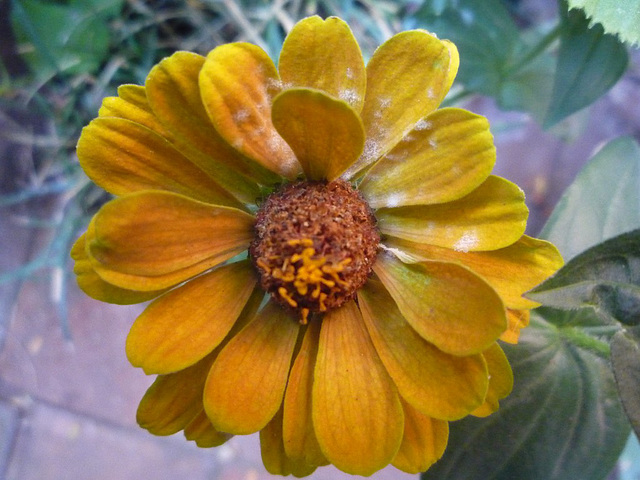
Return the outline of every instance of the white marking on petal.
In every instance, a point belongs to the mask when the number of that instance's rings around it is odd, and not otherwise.
[[[474,248],[478,245],[478,237],[476,231],[468,231],[453,245],[453,249],[457,251],[466,253],[467,252]]]
[[[416,124],[414,128],[418,131],[429,129],[432,127],[432,123],[428,121],[425,119],[420,119]]]

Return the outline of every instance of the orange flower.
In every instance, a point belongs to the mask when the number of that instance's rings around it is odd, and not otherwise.
[[[563,262],[553,245],[523,235],[528,213],[521,189],[491,174],[496,155],[487,120],[462,109],[437,108],[452,84],[459,63],[456,46],[420,30],[399,33],[380,46],[366,66],[352,33],[342,20],[313,17],[300,21],[286,37],[277,69],[264,51],[251,44],[239,43],[220,46],[204,57],[181,51],[155,65],[144,86],[122,85],[116,97],[105,99],[97,119],[84,129],[78,145],[79,162],[94,182],[117,197],[102,207],[72,249],[78,283],[87,294],[101,301],[124,304],[153,300],[135,322],[125,345],[131,363],[158,377],[139,404],[138,422],[152,433],[165,436],[180,431],[203,448],[220,445],[231,436],[260,432],[264,464],[271,473],[305,475],[329,463],[348,473],[368,475],[389,464],[407,472],[424,471],[443,454],[448,438],[448,422],[468,415],[489,416],[512,388],[512,372],[497,339],[514,342],[535,304],[521,295],[555,271]]]

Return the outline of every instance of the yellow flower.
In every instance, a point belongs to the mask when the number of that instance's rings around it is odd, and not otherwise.
[[[72,250],[79,285],[90,297],[122,305],[153,300],[132,326],[125,349],[132,364],[158,376],[140,403],[137,421],[153,434],[166,435],[180,431],[203,448],[220,445],[232,435],[260,432],[263,460],[269,472],[304,476],[326,463],[352,474],[369,475],[389,464],[407,472],[424,471],[444,453],[450,420],[492,414],[512,387],[512,372],[497,339],[514,342],[535,304],[521,295],[558,269],[562,261],[552,244],[523,235],[528,212],[520,188],[491,174],[496,154],[485,118],[454,107],[436,110],[454,80],[458,65],[456,46],[420,30],[399,33],[380,46],[366,66],[349,27],[340,19],[311,17],[299,22],[286,38],[277,69],[264,51],[246,42],[219,46],[206,57],[180,51],[153,67],[144,86],[122,85],[116,97],[105,99],[98,117],[84,129],[77,148],[81,165],[94,182],[116,196],[97,213]]]

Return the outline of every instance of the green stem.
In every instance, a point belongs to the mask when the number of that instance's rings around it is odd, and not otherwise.
[[[444,99],[440,107],[440,108],[449,107],[456,104],[474,93],[474,92],[467,90],[463,89],[449,97]]]
[[[601,358],[608,359],[610,355],[610,349],[609,344],[602,341],[584,332],[583,329],[576,327],[560,327],[559,329],[561,336],[573,344],[586,350]]]
[[[563,27],[562,21],[560,22],[552,29],[517,63],[509,68],[505,73],[505,78],[510,77],[529,64],[545,51],[561,34]]]

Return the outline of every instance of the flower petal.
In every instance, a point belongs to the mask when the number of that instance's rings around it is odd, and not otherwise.
[[[338,468],[350,474],[370,475],[391,462],[401,443],[403,428],[403,413],[396,389],[377,355],[362,321],[361,316],[354,301],[350,301],[341,308],[328,312],[323,319],[313,389],[313,421],[318,441],[327,459]]]
[[[379,356],[396,385],[401,396],[423,414],[445,420],[457,420],[467,415],[484,402],[488,385],[487,367],[481,354],[462,357],[455,356],[444,353],[426,341],[409,325],[384,287],[379,281],[371,279],[357,294],[365,323]]]
[[[448,47],[434,36],[423,30],[401,32],[389,39],[377,49],[366,67],[367,76],[365,104],[361,113],[367,136],[364,153],[361,157],[344,175],[349,178],[359,171],[391,150],[414,126],[419,120],[435,110],[446,93],[449,79],[450,52]]]
[[[482,353],[487,363],[490,377],[488,392],[484,403],[471,413],[475,416],[485,417],[497,411],[499,407],[499,400],[504,398],[511,393],[513,386],[513,374],[510,365],[506,356],[497,342]]]
[[[262,429],[273,417],[281,406],[291,361],[299,330],[299,323],[292,319],[278,306],[270,301],[247,326],[226,345],[213,365],[205,386],[204,403],[207,414],[216,429],[234,434],[249,434]]]
[[[158,376],[142,398],[137,411],[136,418],[139,425],[155,435],[171,435],[185,428],[198,414],[202,409],[202,394],[206,377],[215,356],[213,354],[206,357],[191,367],[172,374]]]
[[[374,270],[396,303],[400,311],[412,327],[426,340],[445,352],[455,355],[471,355],[482,352],[494,342],[507,327],[504,305],[495,291],[479,277],[466,268],[452,263],[436,262],[432,261],[406,265],[388,253],[381,253],[378,257],[374,266]]]
[[[143,126],[125,119],[112,117],[101,117],[94,120],[83,130],[77,146],[77,152],[82,168],[95,183],[114,195],[123,195],[142,190],[154,189],[171,191],[214,204],[242,208],[242,204],[187,159],[164,138]]]
[[[304,171],[306,177],[311,180],[335,180],[361,154],[364,143],[364,130],[358,115],[346,102],[328,96],[320,91],[300,88],[295,88],[284,91],[275,98],[272,108],[272,118],[274,126],[294,151]]]
[[[295,178],[299,171],[299,166],[292,151],[273,126],[271,118],[271,100],[280,91],[280,80],[275,67],[266,53],[257,46],[247,43],[233,43],[219,46],[209,53],[200,73],[199,81],[203,102],[207,112],[216,129],[228,144],[270,170],[290,179]]]
[[[254,272],[248,260],[223,266],[211,272],[198,277],[162,296],[150,304],[134,323],[129,333],[126,344],[127,357],[133,366],[142,368],[148,374],[163,374],[183,369],[195,363],[216,348],[229,332],[242,311],[252,292],[256,282]]]
[[[288,34],[282,47],[278,65],[284,88],[297,87],[305,87],[319,89],[334,97],[346,101],[358,114],[363,108],[366,84],[366,71],[360,48],[349,27],[344,21],[336,17],[330,17],[325,20],[316,15],[299,21]]]
[[[405,422],[403,440],[401,446],[392,463],[393,466],[407,473],[417,474],[425,471],[442,456],[446,448],[448,441],[449,429],[448,422],[431,418],[419,412],[403,400],[403,404]]]
[[[284,448],[288,457],[310,465],[324,465],[328,463],[321,450],[314,431],[312,419],[312,395],[313,375],[318,347],[320,328],[320,322],[311,321],[309,324],[300,349],[297,355],[290,373],[283,406],[283,434]]]
[[[86,252],[86,234],[82,234],[74,244],[71,250],[71,256],[74,261],[74,272],[79,287],[90,297],[103,302],[122,305],[127,305],[145,302],[154,298],[161,294],[166,290],[146,291],[142,292],[138,291],[124,289],[113,285],[105,281],[96,273]]]
[[[460,60],[459,57],[459,53],[455,44],[448,40],[444,39],[440,41],[449,49],[449,56],[450,60],[449,64],[447,80],[444,86],[442,96],[442,100],[443,100],[451,87],[457,74],[459,67]]]
[[[523,297],[524,293],[540,283],[560,268],[563,262],[560,254],[554,245],[548,242],[524,235],[511,245],[501,249],[484,252],[459,252],[450,249],[389,237],[384,243],[389,247],[396,248],[423,260],[434,260],[458,263],[469,268],[488,282],[499,294],[508,308],[519,309],[526,309],[535,307],[539,304]]]
[[[490,176],[484,183],[463,198],[443,204],[379,209],[376,214],[380,231],[384,234],[420,243],[431,244],[464,252],[483,250],[496,250],[511,245],[521,237],[525,230],[528,210],[524,202],[524,194],[518,186],[500,177]]]
[[[194,441],[199,448],[206,448],[216,447],[223,444],[232,437],[232,435],[217,431],[213,426],[206,415],[204,409],[201,409],[200,413],[194,417],[192,421],[184,428],[184,434],[186,439],[190,441]]]
[[[507,314],[508,326],[506,331],[499,337],[501,341],[512,344],[517,344],[519,339],[521,329],[526,328],[530,322],[530,310],[519,310],[507,309]]]
[[[420,205],[448,202],[465,196],[487,179],[495,163],[495,148],[486,118],[461,109],[447,108],[435,112],[418,122],[412,131],[386,155],[369,170],[361,183],[359,188],[372,208]]]
[[[121,85],[117,90],[118,96],[104,98],[99,111],[99,117],[115,117],[132,121],[146,127],[166,138],[168,134],[164,127],[155,116],[148,102],[145,87],[137,85]]]
[[[206,58],[189,52],[177,52],[159,63],[151,71],[146,80],[145,86],[149,103],[155,115],[162,123],[169,135],[168,139],[184,155],[237,198],[246,203],[253,203],[260,194],[259,186],[254,182],[265,183],[277,181],[278,177],[258,164],[242,156],[225,141],[213,127],[203,104],[198,79]]]
[[[177,284],[230,258],[246,249],[252,238],[253,216],[239,210],[202,203],[174,193],[155,191],[145,191],[115,199],[104,205],[96,215],[93,230],[88,230],[87,243],[88,253],[94,267],[99,275],[108,282],[124,288],[143,290],[156,290]]]
[[[266,470],[271,474],[284,476],[292,474],[296,477],[301,477],[309,475],[318,467],[314,465],[309,465],[298,459],[293,459],[289,457],[285,451],[283,440],[283,414],[281,408],[267,425],[260,432],[260,441],[262,460]]]

